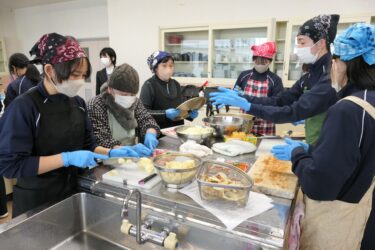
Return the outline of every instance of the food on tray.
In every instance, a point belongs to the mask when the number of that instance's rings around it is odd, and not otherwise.
[[[143,157],[139,159],[138,164],[137,162],[138,167],[142,169],[148,173],[150,173],[154,172],[154,168],[153,161],[151,159],[144,157]]]
[[[117,162],[119,163],[117,164],[130,164],[134,162],[130,159],[124,158],[118,158]]]
[[[257,137],[254,135],[250,133],[249,134],[244,132],[233,132],[233,133],[229,135],[225,135],[224,137],[225,141],[232,140],[240,140],[253,143],[255,146],[257,142]]]
[[[212,128],[208,127],[196,126],[191,126],[193,127],[188,127],[185,129],[178,132],[182,134],[193,135],[200,135],[210,133],[213,131]]]
[[[183,158],[188,158],[186,157],[176,157],[176,159],[171,161],[168,161],[168,157],[167,156],[164,160],[165,164],[162,168],[169,169],[182,169],[180,170],[188,169],[192,169],[192,171],[180,172],[171,172],[159,171],[159,172],[161,176],[164,181],[170,184],[178,184],[185,183],[191,181],[194,177],[196,173],[195,167],[196,167],[195,161],[190,159],[186,160],[187,159],[183,160]]]
[[[219,198],[232,201],[239,201],[244,199],[246,195],[246,191],[245,190],[220,187],[203,186],[202,189],[203,195],[204,195],[206,199],[211,200]],[[224,172],[218,172],[216,175],[212,176],[206,176],[205,181],[207,182],[226,185],[233,186],[242,186],[241,182],[234,180],[230,179]]]
[[[291,170],[292,165],[290,161],[285,161],[279,160],[272,155],[268,154],[267,155],[263,155],[263,156],[258,158],[258,159],[256,162],[262,166],[264,167],[262,168],[272,171],[282,173],[293,174]]]
[[[231,164],[245,172],[247,172],[250,168],[249,164],[245,162],[232,162],[229,164]]]

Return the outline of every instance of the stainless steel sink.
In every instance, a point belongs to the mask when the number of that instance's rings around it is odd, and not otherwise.
[[[150,250],[157,249],[166,249],[150,242],[139,245],[134,237],[123,234],[120,230],[122,221],[121,217],[122,199],[106,193],[105,198],[86,193],[79,193],[41,211],[24,214],[4,225],[0,225],[0,249],[5,250],[9,249],[13,250],[54,249],[67,249],[71,250],[78,249],[98,250],[127,249],[146,249]],[[153,221],[152,229],[160,232],[161,228],[167,227],[177,234],[178,242],[178,249],[200,250],[221,249],[280,249],[264,242],[258,242],[256,238],[250,239],[240,234],[235,235],[209,224],[205,224],[193,219],[192,214],[180,215],[172,215],[168,213],[164,213],[162,209],[155,209],[144,203],[142,214],[145,220]],[[131,201],[128,218],[131,223],[135,224],[135,202]]]
[[[162,247],[147,243],[143,245],[138,245],[135,241],[135,237],[127,236],[120,232],[121,220],[120,213],[121,209],[121,205],[103,198],[85,193],[79,193],[42,211],[25,218],[25,214],[0,227],[0,248],[3,249],[60,249],[91,249],[109,250],[120,249],[150,249],[164,249]],[[130,220],[133,220],[134,213],[130,213]]]

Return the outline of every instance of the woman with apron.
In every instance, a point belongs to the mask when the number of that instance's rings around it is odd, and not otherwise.
[[[139,90],[139,77],[137,72],[134,68],[127,64],[122,64],[116,68],[109,79],[108,86],[104,88],[101,94],[95,97],[88,102],[88,114],[92,124],[95,137],[99,145],[111,148],[123,145],[134,145],[138,136],[138,142],[144,142],[137,147],[144,147],[145,155],[140,156],[149,156],[158,144],[157,136],[160,132],[159,126],[140,101],[136,96]]]
[[[17,183],[14,187],[13,194],[13,217],[46,203],[57,202],[76,192],[77,176],[79,168],[97,165],[95,159],[106,159],[110,157],[124,157],[132,154],[134,150],[129,147],[111,149],[98,146],[92,133],[92,129],[87,115],[85,101],[76,94],[84,84],[84,79],[90,76],[90,64],[83,50],[73,37],[50,33],[41,37],[31,50],[31,54],[37,56],[34,60],[42,63],[45,77],[36,87],[15,99],[5,112],[0,121],[0,175],[10,178],[17,178]]]
[[[375,214],[373,202],[374,197],[375,175],[375,65],[375,26],[359,23],[350,27],[337,37],[334,43],[334,57],[332,69],[333,82],[337,83],[335,88],[342,88],[339,93],[342,99],[328,110],[317,145],[312,148],[302,142],[287,140],[288,144],[275,146],[272,151],[277,158],[285,160],[292,160],[293,166],[292,170],[298,176],[299,182],[304,193],[305,214],[302,220],[300,245],[302,249],[375,249]]]
[[[270,97],[275,96],[283,90],[283,86],[281,78],[269,70],[270,65],[273,57],[276,52],[276,44],[273,42],[268,42],[258,45],[253,45],[251,48],[253,55],[253,61],[254,65],[253,69],[241,72],[235,84],[234,89],[240,89],[244,95],[259,97]],[[254,133],[262,135],[275,135],[275,124],[271,122],[259,118],[255,118],[253,129]]]
[[[330,45],[335,38],[339,16],[337,15],[319,15],[307,21],[299,28],[295,50],[299,62],[309,65],[308,73],[304,74],[291,88],[283,91],[276,96],[272,97],[259,97],[244,95],[240,95],[235,91],[223,88],[219,88],[220,92],[210,94],[214,105],[227,105],[236,106],[244,109],[247,113],[263,119],[277,123],[281,123],[296,122],[301,120],[305,120],[305,125],[306,141],[311,144],[315,144],[319,135],[322,124],[325,117],[325,113],[329,107],[336,103],[337,99],[335,90],[331,87],[330,74],[331,61],[332,57],[329,51]]]

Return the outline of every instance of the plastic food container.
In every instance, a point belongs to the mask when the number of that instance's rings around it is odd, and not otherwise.
[[[243,171],[232,165],[220,162],[212,161],[205,161],[202,165],[197,174],[197,180],[199,188],[200,195],[202,200],[220,200],[226,203],[231,203],[235,204],[240,207],[246,206],[253,183],[250,177],[245,173]]]
[[[154,166],[157,170],[165,186],[169,188],[181,188],[191,183],[196,175],[197,171],[202,163],[201,159],[196,156],[192,154],[187,154],[175,152],[168,152],[170,153],[161,154],[156,156],[153,161]]]

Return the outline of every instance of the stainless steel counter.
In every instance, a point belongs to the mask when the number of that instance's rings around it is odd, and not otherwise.
[[[239,249],[282,249],[286,247],[287,230],[289,220],[294,204],[292,200],[274,197],[269,196],[273,199],[274,206],[273,208],[257,216],[250,218],[242,223],[233,230],[227,230],[222,222],[187,196],[175,190],[167,189],[161,183],[150,190],[141,190],[143,202],[142,204],[144,217],[154,218],[156,220],[163,220],[167,223],[181,223],[185,226],[195,228],[199,228],[203,232],[208,232],[218,235],[224,239],[236,240]],[[89,171],[80,177],[79,184],[81,190],[96,194],[96,195],[118,199],[124,198],[131,186],[121,185],[116,185],[103,182],[101,176],[113,168],[110,166],[100,166]],[[255,161],[254,153],[233,158],[215,154],[203,159],[215,159],[219,157],[227,160],[236,161],[242,161],[252,163]],[[181,142],[176,139],[165,137],[160,140],[159,148],[177,150]],[[197,240],[205,240],[208,242],[213,239],[205,238],[204,233],[195,235]],[[216,244],[212,244],[213,249],[218,249]],[[195,241],[191,237],[190,241]],[[196,249],[194,248],[185,248],[188,249]]]

